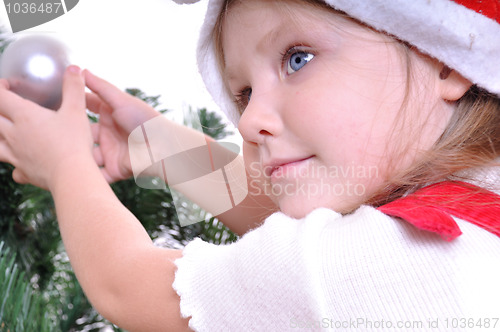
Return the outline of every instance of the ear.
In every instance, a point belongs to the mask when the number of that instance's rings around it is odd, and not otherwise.
[[[450,69],[445,65],[441,64],[442,68],[437,82],[440,94],[443,99],[447,101],[455,101],[461,98],[469,89],[473,85],[470,81],[454,70]]]

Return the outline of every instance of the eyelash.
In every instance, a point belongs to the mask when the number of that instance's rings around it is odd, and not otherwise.
[[[291,56],[296,53],[300,52],[309,53],[313,52],[306,50],[304,45],[296,45],[287,48],[286,52],[280,52],[281,62],[281,67],[280,65],[281,70],[286,72],[285,68],[287,68]],[[252,87],[246,86],[237,93],[234,97],[235,102],[240,113],[242,113],[250,101],[250,97],[252,92]],[[286,73],[287,76],[291,74]]]
[[[240,113],[243,113],[244,109],[245,109],[249,102],[252,90],[251,87],[245,87],[238,93],[234,96],[235,102]]]
[[[287,48],[287,51],[280,53],[281,59],[281,70],[285,72],[289,62],[292,55],[299,52],[310,53],[310,51],[306,51],[304,45],[296,45]]]

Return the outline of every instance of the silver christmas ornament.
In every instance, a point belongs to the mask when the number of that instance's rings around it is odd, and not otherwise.
[[[10,85],[11,91],[44,107],[56,110],[60,107],[62,96],[62,83],[64,71],[69,64],[68,53],[66,47],[59,41],[50,37],[37,35],[20,38],[7,46],[0,60],[0,73],[1,77],[7,79]]]

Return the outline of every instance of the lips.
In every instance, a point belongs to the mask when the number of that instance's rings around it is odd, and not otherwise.
[[[302,166],[305,162],[312,158],[313,156],[303,158],[281,159],[274,159],[268,162],[264,163],[263,162],[264,172],[267,177],[276,177],[279,172],[281,174],[288,170],[294,169],[294,168]]]

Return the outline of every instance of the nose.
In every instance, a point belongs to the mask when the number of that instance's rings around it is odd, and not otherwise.
[[[283,130],[283,124],[282,115],[279,109],[279,98],[275,98],[271,92],[260,93],[253,91],[251,98],[242,115],[238,124],[238,128],[243,138],[247,142],[257,144],[263,144],[265,140],[271,138],[279,136]]]

